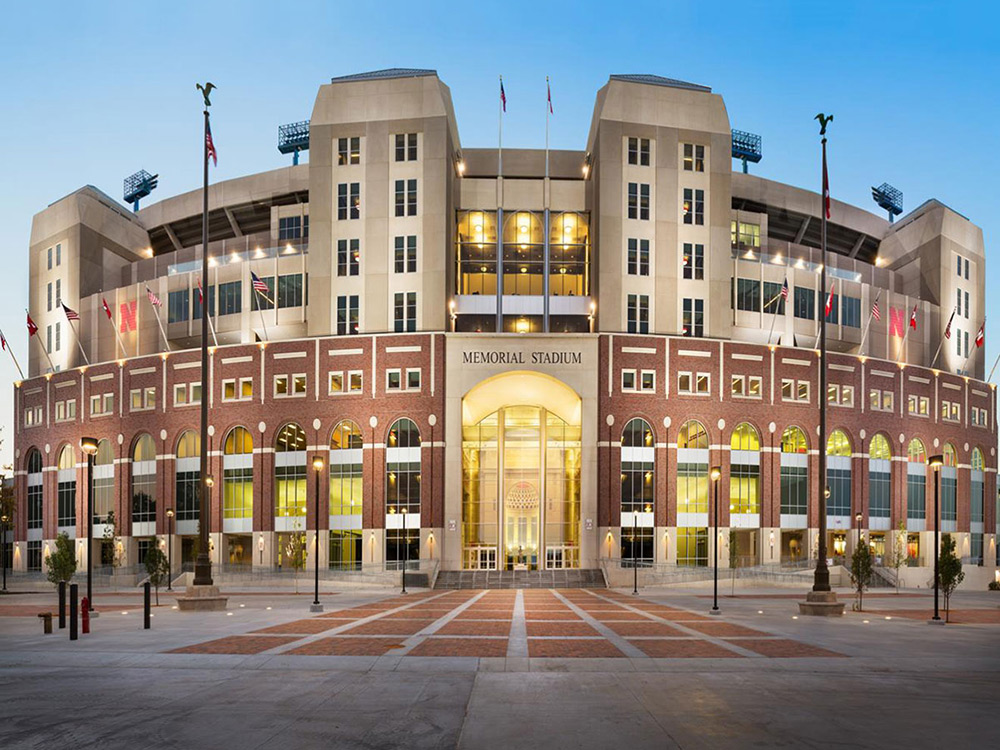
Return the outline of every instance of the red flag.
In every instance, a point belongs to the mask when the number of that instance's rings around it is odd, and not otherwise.
[[[217,154],[211,134],[210,123],[206,123],[206,128],[205,145],[207,157],[211,157],[213,161],[213,165],[217,167]]]
[[[830,210],[831,204],[827,165],[825,140],[824,138],[823,151],[822,178],[823,184],[823,194],[824,206],[827,220],[830,218]]]
[[[502,81],[502,76],[500,79],[500,97],[502,105],[503,112],[507,111],[506,110],[506,98],[504,89]]]
[[[102,296],[102,302],[104,310],[109,320],[113,320],[113,315],[109,305],[106,300]]]
[[[834,293],[835,285],[831,285],[830,291],[825,305],[825,312],[826,318],[830,316],[833,307]]]
[[[550,114],[554,114],[552,104],[551,91],[548,79],[547,77],[547,96],[548,106]]]
[[[197,289],[198,293],[199,303],[203,303],[203,295],[201,283],[200,278],[199,278],[197,282]]]
[[[909,324],[910,327],[915,330],[917,329],[917,322],[916,318],[917,314],[917,305],[915,305],[911,313]]]
[[[1,330],[0,333],[0,347],[4,350],[6,350],[7,342],[5,337]]]
[[[983,346],[985,342],[985,318],[982,324],[976,335],[975,340],[975,344],[978,349]]]
[[[27,314],[26,323],[29,334],[29,338],[35,335],[38,331],[38,326],[34,322],[29,314]]]

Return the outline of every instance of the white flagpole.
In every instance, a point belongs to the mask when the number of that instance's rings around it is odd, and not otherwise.
[[[994,363],[986,380],[986,382],[990,382],[998,364],[1000,364],[1000,354],[998,354],[997,358]]]
[[[906,347],[909,333],[912,327],[911,323],[913,314],[911,309],[910,314],[907,318],[905,323],[906,329],[904,333],[903,341],[901,343],[897,356],[896,362],[899,363]]]
[[[127,351],[125,347],[119,331],[118,326],[115,321],[113,315],[108,317],[110,325],[111,324],[116,337],[117,342],[121,350],[123,357],[127,357]],[[106,298],[102,296],[102,307],[106,302]],[[110,304],[106,309],[110,310]]]
[[[962,372],[963,374],[967,372],[967,366],[970,359],[972,357],[975,355],[976,351],[979,347],[974,343],[972,349],[968,355],[967,354],[963,365]],[[983,326],[985,325],[985,321],[983,321]],[[977,334],[978,336],[978,329]]]
[[[772,315],[772,322],[769,333],[768,340],[768,345],[770,345],[774,327],[776,319],[779,316],[776,310]],[[780,290],[779,293],[773,297],[770,301],[765,304],[765,308],[772,305],[781,295]]]
[[[150,299],[150,303],[153,308],[155,316],[165,344],[165,349],[168,353],[171,350],[167,336],[159,314],[158,308]],[[148,292],[147,294],[147,300],[148,298]]]
[[[274,306],[273,301],[268,297],[253,287],[253,283],[251,279],[251,285],[257,301],[258,311],[260,315],[265,342],[269,340],[269,336],[267,331],[265,319],[263,312],[263,308],[260,301],[261,296],[262,297]]]
[[[498,176],[502,176],[502,132],[503,110],[503,96],[501,96],[498,103]],[[501,94],[503,92],[502,79],[502,74],[499,78],[501,90]]]
[[[16,367],[22,380],[25,380],[24,375],[22,370],[14,354],[10,342],[6,338],[1,329],[0,331],[0,338],[2,338],[5,343],[5,347],[10,355],[12,360]]]
[[[549,76],[546,76],[547,96],[546,104],[545,135],[545,177],[549,178],[549,116],[550,112],[549,85]]]
[[[202,315],[206,316],[215,346],[218,347],[218,342],[211,315],[208,309],[208,295],[204,288],[203,288],[199,278],[198,286],[198,290],[200,297]]]
[[[830,300],[832,291],[835,287],[835,283],[831,280],[831,291],[823,290],[824,296],[822,299],[823,311],[822,309],[823,321],[828,317],[827,310],[827,301]],[[820,332],[818,332],[816,338],[813,349],[817,349],[819,346],[820,336]],[[832,302],[831,304],[831,312],[832,310]]]
[[[859,346],[859,353],[864,354],[864,346],[874,318],[872,309],[870,309],[869,319],[865,328],[862,339]],[[880,292],[878,292],[875,303],[877,303],[880,297]]]
[[[938,357],[943,347],[943,343],[946,337],[943,334],[931,363],[931,368],[935,367]],[[953,308],[953,311],[946,326],[945,333],[948,331],[953,320],[955,313],[955,308]]]
[[[70,326],[73,331],[78,343],[79,350],[86,364],[89,365],[90,363],[88,358],[82,346],[82,342],[79,335],[78,330],[73,324],[71,320],[67,320]]]
[[[41,340],[41,336],[39,331],[36,326],[36,333],[28,337],[31,338],[38,336],[40,346],[49,364],[51,372],[55,372],[56,370],[50,356],[46,346]],[[29,315],[27,308],[25,308],[26,315]]]

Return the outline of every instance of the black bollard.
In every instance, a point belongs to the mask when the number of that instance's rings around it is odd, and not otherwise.
[[[70,585],[70,598],[69,605],[70,627],[70,640],[78,640],[78,585],[74,583]]]
[[[66,582],[61,580],[58,584],[58,627],[63,630],[66,626]]]
[[[150,629],[151,609],[150,586],[149,580],[144,583],[144,629]]]

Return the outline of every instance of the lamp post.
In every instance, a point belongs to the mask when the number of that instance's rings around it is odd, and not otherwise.
[[[206,498],[210,508],[211,508],[212,498],[212,492],[214,485],[214,476],[210,474],[205,477],[204,483],[205,485]],[[211,552],[213,547],[209,533],[203,536],[208,540],[208,544],[206,546],[206,554],[208,558],[211,562]]]
[[[319,578],[320,558],[319,554],[320,506],[320,485],[321,473],[324,467],[324,461],[321,455],[316,455],[313,459],[313,467],[316,473],[315,482],[315,535],[314,542],[315,546],[314,565],[315,569],[314,574],[314,600],[310,608],[310,612],[323,612],[323,607],[319,600]]]
[[[939,496],[940,469],[943,464],[943,456],[939,454],[930,457],[929,464],[934,474],[934,613],[932,621],[937,622],[941,621],[939,614],[939,561],[940,529]]]
[[[407,593],[406,586],[406,571],[408,567],[409,557],[409,548],[406,525],[408,506],[403,508],[402,521],[402,535],[404,547],[404,562],[402,576],[402,589],[401,593],[405,595]]]
[[[88,611],[93,613],[92,577],[93,559],[93,475],[94,457],[98,448],[98,442],[96,438],[88,437],[82,437],[80,446],[87,456],[87,581],[87,591]]]
[[[172,508],[166,510],[168,538],[168,583],[167,590],[172,592],[172,528],[175,512]]]
[[[859,511],[855,516],[856,523],[857,527],[857,537],[856,548],[860,548],[861,542],[861,533],[863,517],[863,514]]]
[[[7,591],[6,585],[7,563],[6,549],[7,545],[7,526],[9,519],[8,515],[5,512],[0,518],[0,533],[2,533],[3,581],[2,588],[3,592]]]
[[[713,606],[710,614],[716,615],[720,614],[718,603],[718,576],[719,554],[718,546],[719,542],[718,535],[718,506],[719,502],[718,498],[719,486],[722,472],[720,466],[713,466],[710,470],[710,477],[714,485],[713,518],[714,567],[713,578]]]
[[[637,582],[638,561],[635,552],[635,546],[637,535],[637,526],[638,512],[633,512],[633,525],[631,545],[631,553],[634,576],[633,595],[638,595]]]

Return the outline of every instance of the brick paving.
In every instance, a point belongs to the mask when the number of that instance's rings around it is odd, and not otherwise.
[[[381,656],[398,651],[402,657],[513,657],[573,659],[612,658],[745,658],[754,654],[761,658],[836,657],[842,654],[736,623],[712,618],[674,607],[610,591],[553,590],[549,591],[471,591],[401,596],[267,627],[244,635],[233,635],[178,649],[167,653],[254,654],[270,651],[288,655]],[[1000,610],[955,610],[957,621],[1000,623]],[[891,610],[895,616],[926,618],[925,611]],[[336,628],[336,634],[321,635]]]
[[[984,609],[952,609],[949,615],[949,624],[990,624],[995,625],[1000,624],[1000,608],[994,610]],[[933,603],[927,609],[893,610],[867,610],[858,614],[863,615],[900,617],[917,620],[930,620],[933,615]],[[943,620],[946,616],[942,607],[939,615]],[[866,600],[869,595],[865,595]]]

